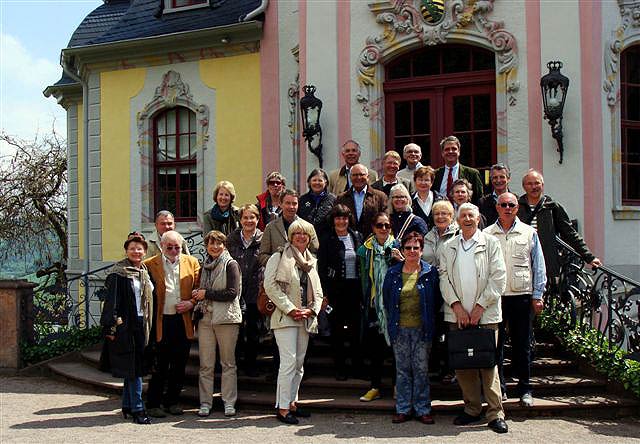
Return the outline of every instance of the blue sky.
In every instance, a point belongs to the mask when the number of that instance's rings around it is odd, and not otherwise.
[[[59,63],[60,52],[67,44],[73,32],[87,14],[102,4],[102,0],[0,0],[0,131],[29,140],[33,139],[38,132],[45,133],[50,131],[55,119],[55,128],[62,136],[66,136],[66,126],[64,109],[57,104],[54,98],[45,98],[42,92],[47,86],[54,83],[60,78],[61,70]]]

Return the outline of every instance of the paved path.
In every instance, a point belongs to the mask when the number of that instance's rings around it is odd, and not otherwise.
[[[183,416],[158,420],[151,426],[140,426],[123,421],[119,413],[119,399],[43,377],[0,377],[0,443],[103,443],[116,444],[140,442],[165,443],[251,443],[260,444],[311,443],[316,444],[358,442],[392,443],[453,442],[478,443],[540,442],[603,443],[640,442],[640,418],[598,421],[572,418],[542,418],[507,420],[511,431],[506,435],[499,436],[487,429],[485,425],[460,428],[452,425],[453,416],[437,416],[437,425],[425,426],[415,421],[398,425],[391,424],[389,415],[373,414],[343,414],[317,413],[297,426],[284,426],[277,422],[274,416],[254,411],[240,411],[237,417],[228,420],[219,412],[214,412],[209,418],[200,419],[190,410]]]

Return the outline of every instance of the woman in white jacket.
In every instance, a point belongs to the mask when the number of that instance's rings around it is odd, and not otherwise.
[[[288,228],[288,242],[282,250],[273,254],[268,260],[265,270],[264,287],[267,294],[276,307],[271,316],[271,326],[279,349],[280,361],[277,384],[276,403],[278,421],[288,424],[298,424],[298,417],[307,417],[311,414],[297,407],[298,391],[304,373],[303,366],[310,333],[317,333],[317,315],[321,310],[323,295],[317,268],[317,261],[307,248],[314,233],[311,225],[296,220]]]

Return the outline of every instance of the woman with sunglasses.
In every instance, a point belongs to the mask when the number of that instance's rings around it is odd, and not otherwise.
[[[281,173],[274,171],[269,174],[266,179],[267,190],[257,196],[257,206],[260,212],[260,218],[258,224],[258,228],[263,231],[268,223],[275,219],[280,215],[282,211],[280,199],[280,195],[286,185],[286,179]]]
[[[357,252],[363,298],[361,318],[361,335],[365,360],[369,358],[370,389],[359,399],[364,402],[369,402],[380,398],[382,370],[384,359],[390,352],[390,342],[388,337],[386,316],[383,305],[382,291],[384,279],[388,268],[393,262],[403,260],[391,233],[391,225],[389,217],[386,213],[380,212],[373,218],[372,227],[373,234],[359,247]]]
[[[150,424],[151,421],[145,410],[142,398],[142,377],[145,373],[144,353],[150,339],[153,310],[153,286],[146,267],[142,262],[147,249],[147,243],[141,234],[135,232],[130,234],[124,244],[126,258],[114,264],[105,282],[106,295],[100,321],[106,339],[100,364],[109,367],[113,376],[123,378],[122,415],[126,419],[130,414],[135,424]]]
[[[410,232],[402,238],[401,249],[406,261],[389,268],[384,281],[383,290],[384,307],[387,315],[387,330],[393,349],[396,367],[396,413],[392,419],[392,423],[402,423],[411,419],[411,413],[423,424],[432,424],[430,389],[428,370],[429,354],[433,337],[435,321],[436,290],[438,283],[438,274],[436,268],[421,260],[424,243],[423,236],[415,232]]]

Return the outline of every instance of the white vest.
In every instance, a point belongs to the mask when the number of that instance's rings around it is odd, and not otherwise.
[[[516,218],[515,224],[509,232],[505,233],[502,228],[497,222],[491,225],[483,231],[494,236],[499,240],[505,261],[507,272],[507,281],[504,296],[530,294],[533,292],[533,280],[531,262],[531,251],[533,244],[533,236],[536,230]]]

